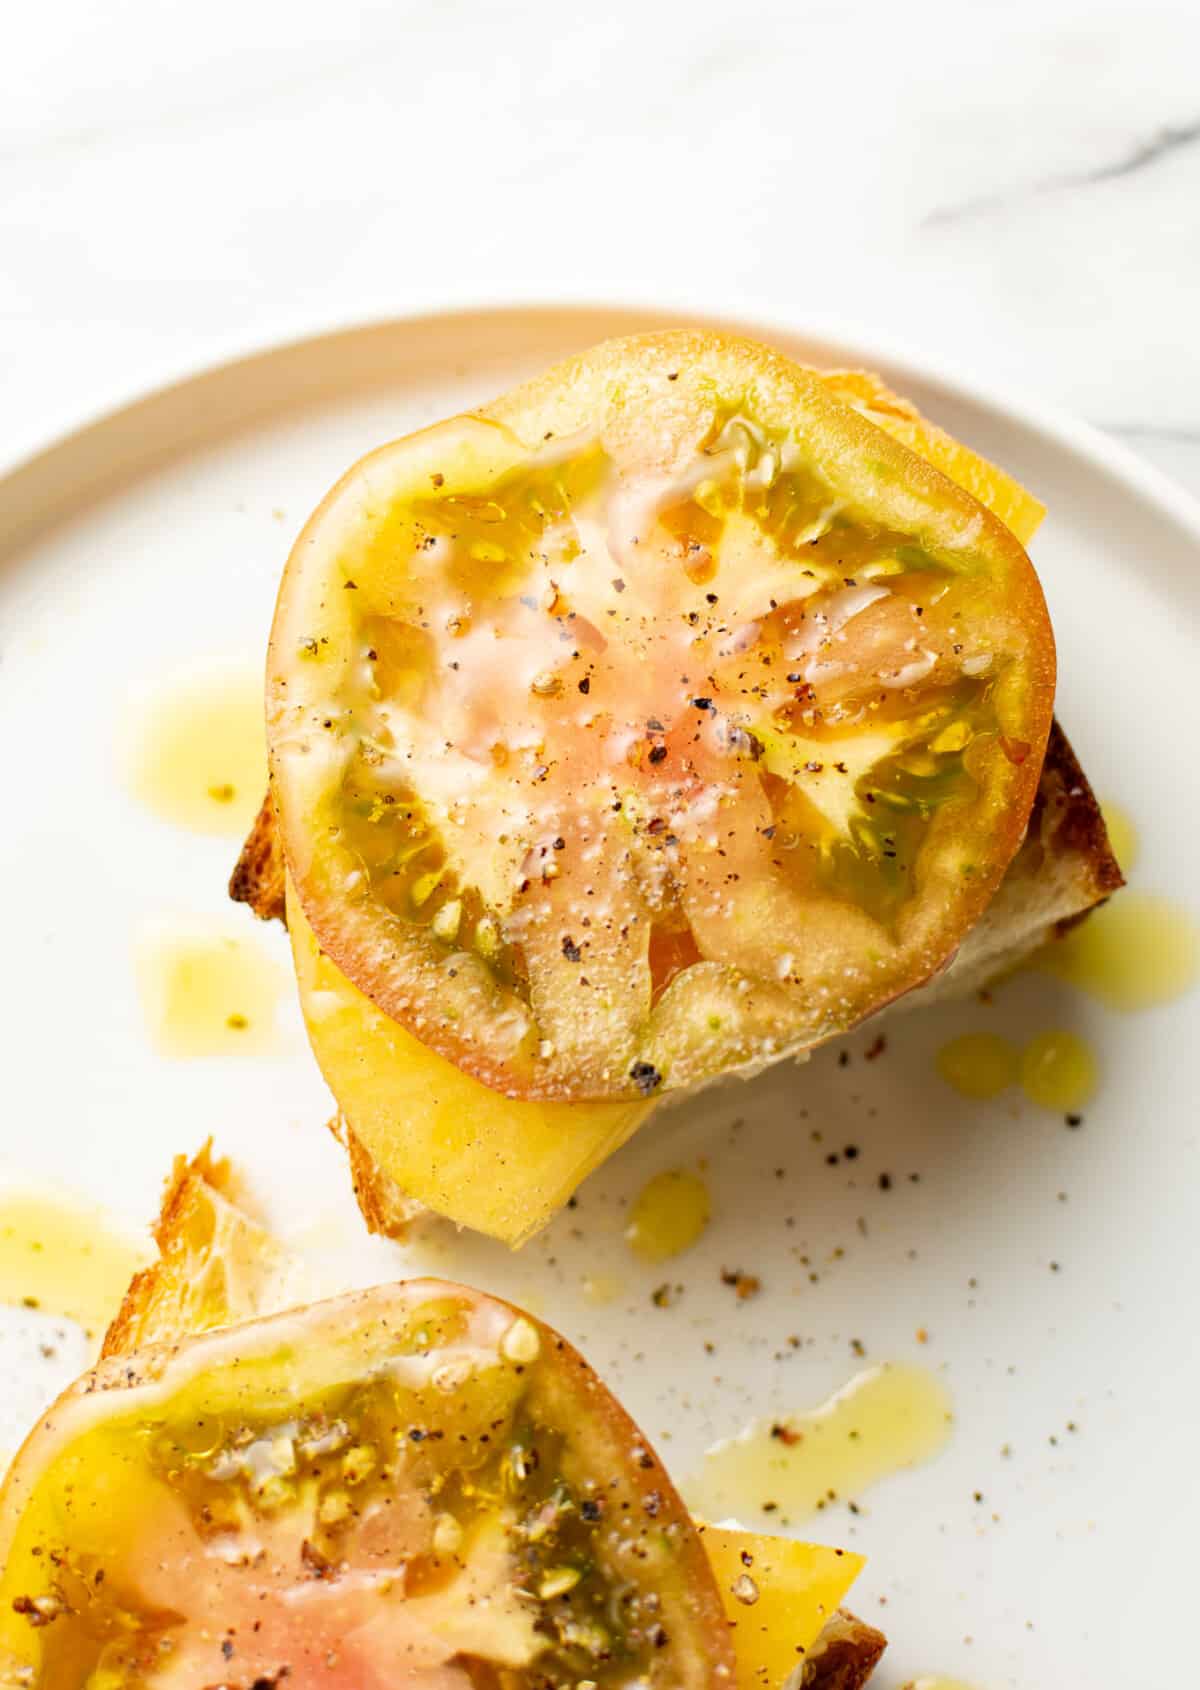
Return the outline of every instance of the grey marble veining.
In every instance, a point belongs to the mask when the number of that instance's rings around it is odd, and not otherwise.
[[[981,197],[934,209],[923,220],[926,226],[955,222],[997,211],[1028,197],[1060,194],[1073,189],[1084,188],[1126,177],[1157,163],[1177,150],[1200,144],[1200,119],[1180,125],[1167,125],[1145,139],[1136,142],[1118,156],[1072,172],[1065,172],[1014,187],[1007,192]]]

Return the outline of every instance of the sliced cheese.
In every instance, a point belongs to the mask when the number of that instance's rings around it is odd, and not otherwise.
[[[591,1171],[616,1150],[644,1120],[654,1105],[641,1102],[586,1104],[517,1101],[493,1091],[421,1043],[356,989],[320,949],[298,901],[289,887],[287,914],[304,1021],[316,1059],[350,1126],[378,1168],[407,1195],[455,1222],[517,1246],[541,1229]]]
[[[732,1627],[738,1666],[738,1690],[780,1690],[805,1657],[841,1604],[866,1560],[851,1552],[779,1537],[764,1536],[730,1528],[703,1524],[698,1527]]]

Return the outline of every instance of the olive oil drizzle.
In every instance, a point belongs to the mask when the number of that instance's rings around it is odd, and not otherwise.
[[[949,1041],[936,1052],[935,1064],[941,1079],[962,1097],[978,1101],[995,1099],[1019,1082],[1029,1101],[1047,1110],[1075,1112],[1091,1100],[1098,1086],[1100,1065],[1091,1044],[1070,1030],[1050,1029],[1035,1036],[1021,1048],[1004,1037],[988,1032],[967,1033]]]
[[[631,1250],[648,1263],[662,1262],[681,1254],[697,1243],[711,1220],[711,1199],[707,1185],[699,1176],[687,1170],[668,1170],[653,1177],[642,1189],[635,1200],[625,1237]]]
[[[938,1074],[958,1095],[975,1100],[986,1100],[997,1096],[1016,1081],[1019,1068],[1019,1053],[1011,1041],[990,1032],[964,1033],[938,1049],[935,1060]]]
[[[18,1190],[0,1196],[0,1301],[10,1306],[41,1310],[77,1322],[97,1347],[107,1326],[117,1312],[132,1275],[147,1260],[149,1252],[121,1233],[100,1211],[59,1193]]]
[[[145,705],[129,731],[124,756],[132,792],[147,808],[165,820],[189,831],[237,839],[245,836],[261,802],[267,784],[262,675],[253,669],[224,665],[207,674],[175,683]]]
[[[868,1487],[936,1455],[950,1438],[953,1419],[951,1400],[944,1383],[928,1370],[909,1363],[889,1363],[864,1371],[816,1410],[756,1420],[736,1436],[709,1449],[701,1468],[684,1487],[685,1498],[700,1516],[715,1519],[756,1515],[777,1525],[790,1525],[839,1502],[852,1502]]]
[[[144,940],[137,956],[139,982],[149,1037],[163,1055],[176,1060],[268,1054],[276,1045],[276,1012],[283,993],[284,973],[255,939],[195,925],[178,930],[165,930]]]
[[[1167,1005],[1192,991],[1200,977],[1200,924],[1190,910],[1168,897],[1127,887],[1060,939],[1053,941],[1039,953],[1036,964],[1040,969],[1094,997],[1110,1009],[1129,1014]]]

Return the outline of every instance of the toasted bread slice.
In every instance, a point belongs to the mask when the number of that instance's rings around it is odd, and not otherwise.
[[[102,1358],[228,1325],[284,1308],[294,1299],[298,1271],[293,1257],[250,1212],[229,1160],[213,1158],[210,1140],[192,1160],[178,1155],[165,1188],[160,1214],[153,1230],[159,1259],[135,1275],[102,1345]]]
[[[214,1159],[210,1140],[193,1159],[176,1157],[153,1232],[159,1254],[156,1263],[135,1275],[120,1310],[106,1336],[102,1353],[104,1359],[279,1312],[297,1302],[298,1263],[247,1208],[248,1200],[228,1159]],[[844,1609],[837,1611],[808,1653],[799,1681],[807,1690],[860,1690],[887,1646],[885,1637]]]

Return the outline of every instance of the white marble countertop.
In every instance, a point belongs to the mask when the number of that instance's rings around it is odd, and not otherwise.
[[[297,333],[447,302],[537,298],[710,302],[717,309],[838,324],[1051,401],[1106,427],[1200,492],[1200,83],[1200,12],[1184,4],[1067,0],[881,3],[608,4],[594,12],[559,5],[359,0],[213,0],[201,9],[130,0],[112,6],[45,0],[10,19],[0,77],[0,333],[4,387],[0,457],[207,359]]]

